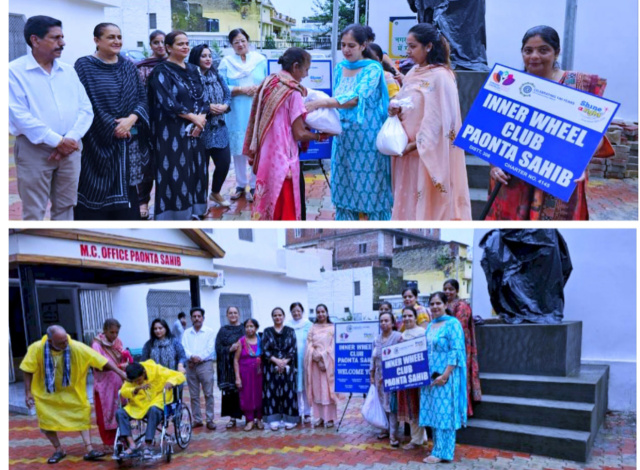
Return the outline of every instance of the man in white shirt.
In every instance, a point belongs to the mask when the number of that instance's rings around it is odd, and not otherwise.
[[[186,329],[182,338],[182,342],[188,362],[187,373],[187,378],[194,424],[193,428],[203,426],[200,403],[200,385],[205,396],[206,412],[206,425],[209,430],[214,430],[216,427],[214,423],[214,398],[213,394],[214,374],[213,358],[215,351],[215,334],[214,330],[203,325],[205,312],[201,307],[195,307],[190,310],[190,315],[193,327]]]
[[[183,311],[178,314],[178,318],[173,324],[171,333],[173,337],[177,339],[178,341],[182,342],[182,338],[187,324],[186,315]]]
[[[16,138],[14,154],[16,164],[18,190],[22,203],[24,220],[43,220],[48,199],[51,198],[51,220],[73,220],[73,208],[76,204],[82,147],[81,139],[90,127],[93,120],[93,111],[91,103],[73,67],[58,60],[65,45],[61,21],[47,16],[34,16],[27,20],[24,30],[25,39],[32,52],[9,63],[9,130]]]

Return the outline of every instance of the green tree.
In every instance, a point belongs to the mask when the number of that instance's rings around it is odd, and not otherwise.
[[[333,18],[333,6],[334,0],[314,0],[313,8],[314,10],[314,15],[308,18],[309,21],[321,23],[326,26],[325,35],[330,35]],[[347,25],[354,23],[355,7],[355,0],[339,0],[339,31],[343,30]],[[359,8],[360,24],[365,24],[366,20],[366,0],[359,0]]]

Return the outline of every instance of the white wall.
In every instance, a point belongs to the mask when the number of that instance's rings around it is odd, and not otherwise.
[[[66,44],[61,59],[64,63],[73,64],[80,57],[93,53],[95,46],[93,40],[93,29],[99,23],[104,21],[104,6],[116,6],[120,5],[120,0],[106,0],[102,1],[86,0],[9,0],[9,13],[24,14],[28,20],[29,16],[42,15],[51,16],[62,21]]]
[[[321,281],[309,283],[309,295],[310,307],[314,309],[317,304],[322,303],[327,305],[330,315],[340,318],[345,317],[345,308],[349,308],[349,312],[362,314],[366,316],[372,314],[373,296],[373,269],[369,267],[322,272]],[[354,285],[355,281],[360,281],[360,296],[354,296]]]
[[[605,6],[597,0],[578,0],[575,44],[574,69],[587,73],[597,74],[609,80],[604,97],[622,103],[616,117],[634,121],[638,119],[638,2],[633,0],[610,0]],[[566,2],[557,0],[539,0],[532,2],[525,0],[486,0],[487,53],[489,66],[497,62],[521,69],[523,64],[520,52],[522,38],[527,29],[537,25],[547,25],[556,29],[563,41]],[[389,16],[414,16],[405,0],[370,0],[370,12],[369,23],[376,34],[376,42],[384,49],[388,48]]]
[[[143,50],[143,47],[138,47],[137,42],[142,42],[147,51],[151,53],[149,45],[149,35],[153,30],[158,29],[168,33],[171,31],[171,9],[170,0],[138,0],[134,1],[128,0],[122,1],[122,8],[105,8],[105,17],[106,21],[114,23],[120,26],[123,36],[123,49],[128,49]],[[149,29],[149,13],[156,13],[157,28]]]
[[[583,322],[582,358],[584,362],[606,363],[610,365],[609,408],[613,410],[636,410],[636,289],[637,285],[636,270],[636,230],[608,229],[561,229],[560,233],[566,240],[574,269],[565,287],[565,320],[578,320]],[[487,230],[476,228],[474,239],[475,252],[472,303],[474,315],[490,316],[491,308],[485,275],[480,263],[483,254],[478,244]]]

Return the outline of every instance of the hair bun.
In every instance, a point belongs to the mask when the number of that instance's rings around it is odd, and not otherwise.
[[[281,65],[282,65],[284,61],[283,60],[283,56],[282,56],[278,59],[277,63]]]

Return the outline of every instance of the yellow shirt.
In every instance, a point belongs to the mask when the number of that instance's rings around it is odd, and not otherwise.
[[[87,398],[86,389],[86,379],[89,367],[101,369],[109,362],[102,355],[83,343],[69,339],[69,346],[71,350],[71,381],[68,387],[62,387],[64,360],[63,351],[56,351],[51,347],[51,353],[56,366],[55,379],[55,393],[46,393],[45,378],[44,349],[47,338],[46,334],[41,340],[29,346],[27,353],[20,366],[21,371],[33,374],[31,390],[34,397],[39,425],[41,429],[51,431],[80,431],[90,429],[91,423],[91,407]]]
[[[150,383],[150,388],[146,390],[140,390],[137,394],[133,394],[136,385],[130,382],[126,381],[120,390],[121,397],[130,401],[125,407],[126,412],[134,419],[142,419],[153,405],[163,410],[163,390],[166,383],[168,382],[175,386],[185,382],[185,377],[182,373],[169,369],[157,364],[151,359],[140,363],[144,368],[147,374],[147,378],[144,383]],[[167,403],[173,402],[173,391],[167,391],[166,397]]]

